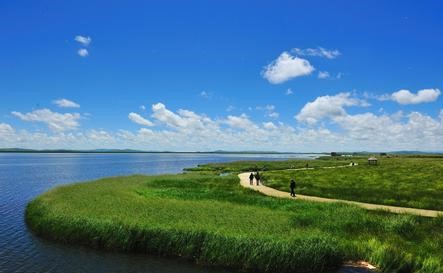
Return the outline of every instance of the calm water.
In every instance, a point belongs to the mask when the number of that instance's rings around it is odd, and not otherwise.
[[[32,234],[26,227],[24,221],[24,212],[27,202],[40,194],[57,185],[100,178],[108,176],[141,174],[179,173],[184,168],[210,162],[221,162],[250,159],[269,159],[274,160],[307,156],[289,155],[228,155],[206,154],[0,154],[0,272],[58,272],[62,273],[77,272],[126,272],[174,273],[227,272],[217,269],[203,268],[183,261],[151,257],[144,255],[130,255],[92,250],[76,246],[66,246],[40,239]]]

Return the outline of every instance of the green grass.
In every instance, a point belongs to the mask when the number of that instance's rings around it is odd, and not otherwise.
[[[365,160],[357,158],[358,166],[346,168],[326,169],[320,169],[301,171],[286,170],[282,171],[270,171],[261,174],[266,185],[284,191],[289,191],[289,182],[292,177],[297,181],[297,192],[301,194],[332,198],[358,201],[371,203],[428,209],[443,210],[443,158],[415,158],[397,157],[395,158],[379,158],[379,166],[368,166]]]
[[[341,166],[342,165],[351,163],[352,161],[358,159],[362,160],[362,158],[357,158],[339,157],[335,158],[327,157],[323,157],[322,159],[312,160],[302,160],[298,159],[279,161],[281,160],[271,161],[240,161],[221,163],[212,163],[201,165],[197,167],[191,168],[186,168],[185,171],[204,172],[227,173],[231,172],[235,173],[253,171],[259,171],[282,170],[309,167]]]
[[[385,272],[442,272],[443,254],[443,218],[430,219],[368,211],[344,204],[324,204],[278,199],[264,196],[241,187],[237,177],[233,175],[222,177],[216,175],[199,173],[161,176],[134,176],[109,178],[91,182],[58,187],[38,197],[29,204],[26,211],[26,221],[31,229],[42,236],[67,243],[73,243],[111,250],[146,253],[185,258],[201,264],[226,267],[254,272],[322,272],[339,267],[346,260],[365,260],[375,263]]]

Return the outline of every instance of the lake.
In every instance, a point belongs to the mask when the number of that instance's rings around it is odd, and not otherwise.
[[[163,154],[48,154],[42,154],[0,153],[0,273],[7,272],[58,272],[62,273],[71,272],[128,272],[174,273],[227,272],[223,270],[203,267],[176,259],[168,259],[143,255],[115,253],[93,250],[77,246],[67,246],[41,239],[33,235],[27,228],[24,222],[24,211],[27,203],[38,195],[58,185],[95,179],[103,177],[136,174],[149,174],[180,173],[183,168],[211,162],[223,162],[241,160],[278,160],[292,158],[312,159],[316,155],[278,154],[178,154],[171,153]]]

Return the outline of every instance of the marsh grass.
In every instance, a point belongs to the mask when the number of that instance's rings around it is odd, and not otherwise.
[[[430,219],[368,211],[344,204],[323,204],[270,198],[241,187],[237,175],[222,176],[206,173],[202,174],[195,173],[175,175],[114,177],[91,182],[58,187],[38,197],[29,204],[26,211],[26,220],[31,229],[42,236],[67,243],[81,244],[97,248],[120,251],[146,253],[165,256],[181,257],[201,264],[226,267],[254,272],[322,272],[339,267],[346,260],[369,260],[386,271],[419,272],[439,272],[443,258],[442,218]]]

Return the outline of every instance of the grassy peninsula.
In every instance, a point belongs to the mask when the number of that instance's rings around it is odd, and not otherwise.
[[[279,199],[265,196],[240,186],[236,173],[254,168],[264,170],[264,176],[277,182],[279,171],[286,180],[286,168],[304,167],[307,161],[301,160],[290,161],[240,162],[199,166],[191,172],[175,175],[113,177],[90,182],[58,187],[38,197],[29,204],[26,211],[26,220],[30,228],[39,235],[65,243],[75,243],[103,249],[180,257],[202,264],[225,267],[253,272],[325,272],[339,267],[347,260],[366,260],[376,265],[384,272],[443,272],[443,217],[425,218],[407,215],[397,215],[379,211],[369,211],[349,205],[317,203]],[[348,160],[320,160],[308,161],[310,167],[334,166],[341,165]],[[232,172],[224,177],[218,174]]]

